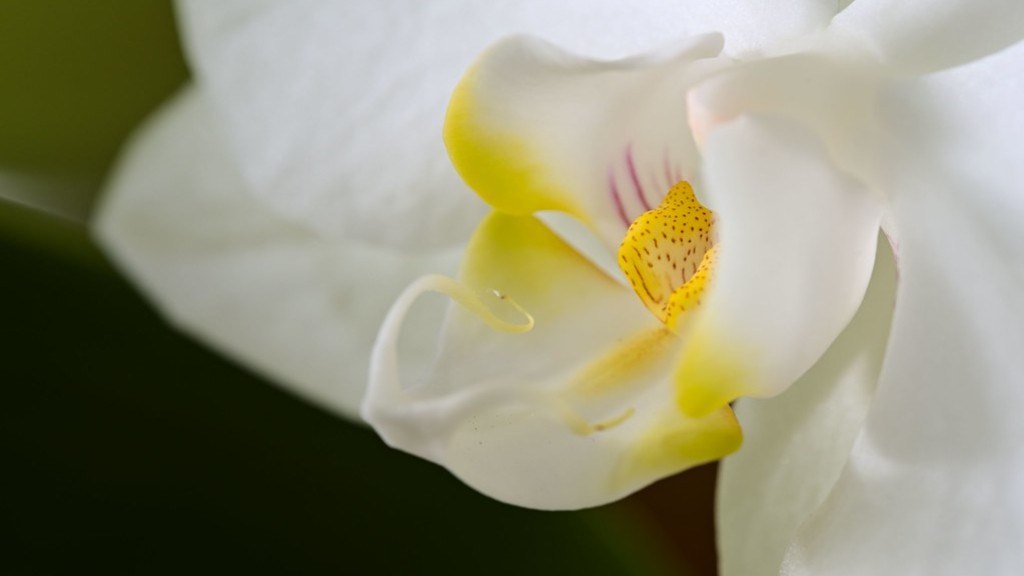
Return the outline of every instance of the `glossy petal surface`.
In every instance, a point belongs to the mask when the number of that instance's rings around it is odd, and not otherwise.
[[[744,115],[761,115],[785,118],[799,124],[822,140],[831,161],[838,170],[863,175],[870,166],[872,126],[864,121],[873,115],[879,87],[886,75],[861,47],[821,41],[801,52],[737,63],[701,83],[688,94],[688,111],[690,123],[698,142],[703,142],[717,126]]]
[[[859,306],[871,274],[881,211],[880,203],[863,185],[833,168],[821,142],[795,123],[744,117],[717,129],[707,140],[704,158],[705,195],[716,212],[719,235],[715,279],[675,373],[677,400],[685,412],[698,417],[744,395],[771,396],[785,389],[813,365],[847,324]]]
[[[724,459],[720,466],[716,508],[720,570],[722,576],[768,576],[778,574],[784,554],[800,526],[824,500],[838,478],[866,416],[882,365],[895,300],[896,270],[892,254],[884,240],[880,244],[872,279],[863,303],[856,316],[822,358],[784,394],[772,399],[739,399],[735,408],[747,439],[739,452]]]
[[[144,288],[171,321],[216,348],[267,374],[301,395],[342,414],[353,416],[366,384],[366,364],[375,330],[400,288],[425,271],[455,269],[459,255],[458,249],[412,255],[369,243],[330,241],[286,221],[247,194],[246,183],[236,171],[211,106],[197,91],[186,90],[147,125],[122,160],[104,200],[97,223],[99,239],[120,266]]]
[[[786,557],[784,574],[1017,574],[1024,563],[1019,543],[1024,535],[1024,454],[1019,447],[1024,425],[1015,415],[1024,409],[1024,298],[1024,234],[1020,225],[1024,218],[1024,157],[1018,140],[1024,125],[1019,103],[1024,46],[1019,46],[968,66],[894,86],[883,103],[893,138],[884,149],[892,191],[890,234],[897,236],[900,283],[889,349],[875,399],[847,466],[828,499],[799,534]]]
[[[721,0],[712,2],[682,2],[687,13],[684,21],[691,33],[715,31],[721,32],[726,40],[726,52],[733,56],[747,58],[776,49],[804,36],[812,36],[817,32],[826,28],[839,8],[839,3],[834,0]]]
[[[896,2],[885,0],[856,0],[835,18],[830,28],[832,32],[853,36],[866,43],[891,70],[906,73],[923,73],[959,65],[1001,50],[1024,38],[1024,4],[1014,0],[946,0],[939,2],[924,0],[907,0]]]

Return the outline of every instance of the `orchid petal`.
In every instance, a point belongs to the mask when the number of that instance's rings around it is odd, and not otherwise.
[[[855,314],[868,284],[875,256],[881,209],[879,201],[857,182],[833,168],[821,142],[794,123],[744,117],[716,129],[706,141],[703,188],[718,221],[719,234],[716,275],[675,373],[678,403],[685,413],[699,417],[743,395],[771,396],[784,390],[816,362]]]
[[[699,142],[703,141],[717,126],[743,115],[779,116],[801,124],[822,140],[833,163],[840,170],[862,175],[870,165],[868,138],[873,136],[863,120],[871,115],[884,74],[873,60],[843,44],[821,42],[802,52],[737,63],[702,82],[688,93],[688,111],[690,123]]]
[[[720,466],[717,499],[717,522],[720,571],[723,576],[765,576],[778,574],[787,547],[804,520],[821,504],[838,478],[866,415],[882,365],[895,298],[896,271],[892,253],[882,242],[865,299],[853,320],[821,359],[788,391],[772,400],[742,399],[737,402],[737,416],[744,428],[747,439],[741,451],[725,459]]]
[[[250,0],[186,1],[179,3],[187,50],[200,82],[228,127],[228,143],[248,187],[271,208],[295,223],[325,235],[414,250],[448,245],[467,237],[484,212],[451,169],[440,140],[445,105],[460,75],[487,45],[509,33],[535,33],[574,50],[604,58],[618,58],[658,47],[687,34],[687,6],[671,0],[651,0],[639,3],[532,0],[497,3],[401,0],[370,2],[254,2]],[[386,211],[404,223],[398,230],[382,226],[376,216]],[[339,190],[359,192],[338,195]]]
[[[725,63],[716,57],[722,48],[720,35],[693,37],[670,56],[654,56],[611,62],[580,58],[536,38],[510,37],[490,48],[466,75],[453,96],[445,127],[445,140],[455,166],[466,182],[492,206],[509,214],[529,214],[544,210],[561,210],[581,220],[611,248],[617,248],[633,218],[657,205],[674,183],[694,177],[700,160],[687,126],[685,94],[693,84]]]
[[[144,128],[120,164],[100,210],[97,225],[99,240],[124,270],[141,284],[171,321],[215,347],[278,380],[293,391],[343,415],[353,416],[362,394],[373,332],[402,286],[429,270],[455,269],[460,250],[446,250],[413,255],[369,243],[334,243],[282,220],[249,195],[232,162],[210,105],[195,89],[189,89],[175,99]]]
[[[900,283],[889,348],[873,404],[844,471],[828,499],[802,529],[787,554],[784,574],[1017,574],[1024,564],[1019,544],[1024,534],[1024,455],[1020,448],[1024,422],[1016,416],[1024,409],[1024,275],[1024,193],[1024,155],[1018,141],[1024,129],[1019,101],[1024,85],[1020,72],[1024,59],[1024,43],[962,68],[895,85],[882,102],[886,127],[894,137],[881,152],[887,163],[892,215],[887,229],[897,240]]]
[[[725,49],[730,56],[748,57],[774,50],[804,36],[812,36],[817,32],[825,29],[839,10],[839,2],[831,0],[717,0],[712,2],[679,2],[685,6],[686,18],[682,21],[690,33],[709,32],[713,31],[722,33],[726,40]]]
[[[962,64],[998,51],[1024,39],[1024,4],[1015,0],[948,0],[941,2],[926,0],[905,0],[898,2],[887,0],[857,0],[835,17],[830,27],[831,32],[857,38],[867,43],[885,65],[892,70],[910,74],[934,71]]]
[[[362,413],[389,444],[443,465],[473,487],[501,501],[537,508],[580,508],[615,500],[659,478],[731,452],[740,442],[740,431],[728,406],[701,419],[686,418],[674,406],[666,379],[679,339],[654,319],[628,289],[589,262],[532,216],[512,216],[495,212],[483,222],[469,246],[459,282],[431,275],[415,283],[396,303],[380,332],[372,360],[371,383]],[[403,387],[399,380],[397,341],[408,310],[423,291],[440,291],[460,302],[450,309],[433,367],[419,378],[415,386]]]

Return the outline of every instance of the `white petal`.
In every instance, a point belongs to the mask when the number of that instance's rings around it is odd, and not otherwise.
[[[717,271],[676,373],[678,400],[684,412],[697,417],[743,395],[769,396],[784,390],[816,362],[855,314],[871,276],[881,211],[879,201],[856,181],[834,168],[820,141],[793,122],[743,117],[714,131],[708,139],[704,159],[704,194],[716,214],[719,230]]]
[[[469,185],[496,209],[513,214],[528,214],[543,210],[559,210],[570,214],[586,224],[611,249],[617,248],[632,220],[658,204],[673,184],[695,178],[700,160],[687,124],[686,92],[696,83],[729,63],[716,57],[722,48],[720,35],[694,36],[669,53],[617,61],[599,61],[572,54],[540,39],[512,37],[491,47],[463,78],[452,99],[445,126],[445,140],[454,165]]]
[[[730,55],[748,57],[767,51],[774,51],[789,41],[813,34],[826,28],[839,9],[839,3],[834,0],[717,0],[708,2],[678,2],[686,8],[686,28],[693,33],[716,31],[724,34],[726,41],[726,50]]]
[[[959,65],[995,52],[1011,45],[1024,38],[1024,4],[1016,0],[906,0],[895,2],[888,0],[856,0],[835,18],[830,28],[833,32],[859,38],[873,48],[885,64],[905,73],[922,73]]]
[[[150,122],[121,162],[101,208],[97,224],[98,238],[130,276],[134,277],[173,322],[217,348],[274,378],[299,394],[343,414],[354,416],[364,388],[372,337],[387,308],[405,284],[426,271],[454,269],[459,250],[412,256],[385,247],[364,243],[331,241],[282,220],[247,193],[244,182],[235,170],[210,107],[195,90],[187,90]]]
[[[822,140],[832,161],[839,170],[862,175],[869,164],[870,146],[865,146],[866,139],[873,136],[865,119],[873,113],[880,85],[887,75],[866,52],[855,45],[820,39],[801,52],[737,63],[700,83],[687,96],[690,123],[699,141],[703,141],[715,126],[744,115],[778,116],[798,122]]]
[[[829,498],[800,534],[787,555],[785,574],[1020,574],[1024,565],[1024,454],[1019,441],[1024,437],[1024,354],[1024,151],[1019,144],[1024,125],[1019,103],[1024,45],[960,69],[898,86],[887,98],[887,124],[897,137],[883,152],[889,161],[893,226],[899,238],[900,285],[888,353],[873,405],[844,472]]]
[[[486,46],[508,33],[532,33],[594,57],[614,58],[645,51],[692,33],[685,3],[663,0],[642,3],[553,1],[543,0],[498,3],[402,0],[366,2],[199,0],[180,3],[187,47],[201,83],[227,122],[231,146],[253,191],[280,214],[324,234],[414,249],[449,244],[467,236],[483,211],[452,171],[440,141],[445,106],[458,78]],[[384,205],[405,223],[404,231],[382,228],[375,217]],[[338,191],[359,191],[357,197]]]
[[[720,466],[717,494],[717,521],[720,572],[724,576],[765,576],[777,574],[786,550],[800,525],[822,502],[838,478],[864,420],[881,369],[894,304],[896,272],[892,254],[884,242],[880,244],[872,279],[859,312],[824,356],[787,392],[771,400],[739,399],[736,414],[743,427],[747,440],[739,452],[726,458]]]
[[[627,288],[612,280],[530,216],[510,216],[495,212],[482,224],[467,251],[461,282],[431,276],[420,280],[403,295],[388,316],[375,347],[370,386],[362,413],[389,444],[443,465],[473,487],[496,499],[523,506],[548,509],[576,508],[601,504],[621,497],[657,479],[730,452],[737,447],[741,436],[728,406],[702,419],[687,419],[673,405],[668,378],[670,363],[679,345],[676,337],[656,322]],[[452,308],[441,336],[437,361],[413,386],[400,386],[397,341],[409,308],[424,290],[448,293],[461,303]],[[523,317],[497,318],[511,300],[535,318],[534,328],[525,334],[517,324]],[[504,296],[491,302],[491,312],[476,294],[498,289]]]

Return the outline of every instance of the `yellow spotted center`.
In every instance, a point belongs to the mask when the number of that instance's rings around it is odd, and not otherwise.
[[[637,294],[651,312],[671,330],[676,331],[686,311],[698,306],[714,268],[716,251],[714,230],[715,215],[698,201],[690,184],[682,180],[672,188],[658,207],[641,215],[631,224],[619,249],[618,263]]]

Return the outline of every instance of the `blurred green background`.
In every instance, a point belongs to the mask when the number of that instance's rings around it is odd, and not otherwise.
[[[336,419],[172,331],[112,267],[89,238],[88,214],[123,141],[142,118],[188,79],[170,2],[143,0],[0,0],[0,332],[3,363],[0,393],[0,574],[356,573],[531,574],[714,574],[712,507],[715,468],[706,466],[660,483],[620,503],[578,513],[540,513],[498,504],[468,489],[442,469],[384,447],[370,430]]]

